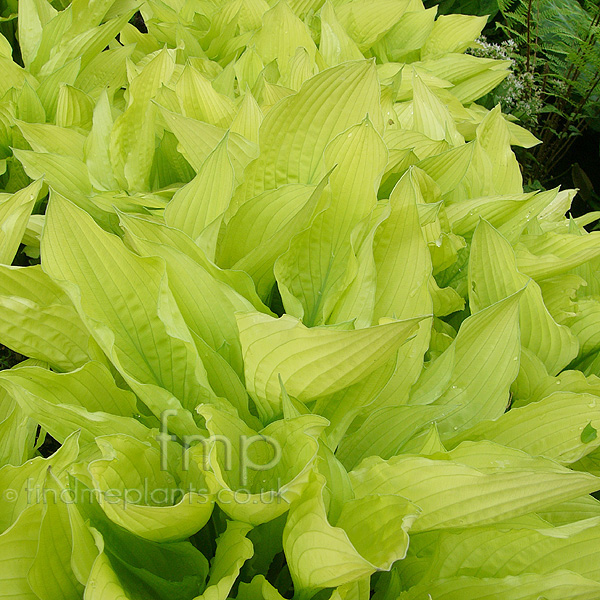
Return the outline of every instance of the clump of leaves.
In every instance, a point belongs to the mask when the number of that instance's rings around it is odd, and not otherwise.
[[[538,140],[501,114],[475,103],[506,78],[508,63],[463,54],[481,32],[485,19],[458,15],[438,17],[416,0],[357,0],[348,3],[236,1],[216,3],[77,1],[59,12],[43,0],[20,0],[19,26],[24,68],[3,56],[7,77],[1,80],[5,193],[0,200],[0,342],[29,358],[0,374],[0,591],[20,598],[212,600],[350,599],[599,597],[600,504],[590,494],[600,489],[600,277],[600,234],[584,230],[595,215],[566,219],[573,191],[524,192],[521,171],[510,145],[533,146]],[[9,266],[20,247],[42,260],[37,266]],[[128,22],[138,7],[149,32],[143,33]],[[47,457],[38,454],[45,437],[61,446]]]

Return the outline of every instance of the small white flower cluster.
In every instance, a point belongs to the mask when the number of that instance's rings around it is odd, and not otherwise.
[[[505,111],[512,113],[519,117],[522,121],[530,125],[537,124],[538,117],[543,107],[543,101],[532,72],[525,72],[519,73],[511,72],[503,83],[502,87],[498,90],[497,101],[500,101]]]
[[[503,111],[510,113],[519,118],[524,125],[530,127],[537,125],[539,116],[544,106],[540,90],[533,72],[526,69],[524,57],[520,55],[517,43],[512,38],[498,43],[489,43],[485,37],[481,36],[476,42],[476,46],[470,49],[469,53],[475,56],[500,60],[506,60],[511,62],[511,72],[504,81],[493,93],[494,104],[499,102],[502,106]]]
[[[498,60],[509,60],[514,64],[514,56],[518,51],[517,45],[515,41],[511,39],[503,41],[500,44],[488,42],[485,36],[480,36],[475,42],[474,46],[468,50],[469,53],[475,56],[486,58],[492,58]]]

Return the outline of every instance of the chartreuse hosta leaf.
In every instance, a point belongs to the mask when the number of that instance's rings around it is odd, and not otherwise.
[[[600,406],[600,397],[591,394],[567,392],[556,392],[541,400],[510,411],[495,421],[484,421],[451,441],[487,439],[505,445],[521,449],[533,455],[546,456],[564,464],[573,463],[593,451],[600,445],[600,441],[592,436],[588,439],[584,434],[585,428],[600,428],[600,415],[596,405]],[[531,428],[531,422],[536,422],[536,429]]]
[[[302,498],[292,505],[283,535],[283,544],[290,571],[299,597],[310,597],[320,588],[338,586],[361,579],[379,570],[388,570],[395,561],[404,557],[408,547],[408,533],[419,514],[419,509],[401,496],[381,494],[350,500],[344,505],[336,523],[328,522],[323,496],[324,479],[316,475],[305,489]]]
[[[79,508],[87,518],[97,549],[97,555],[93,563],[86,588],[84,598],[107,600],[111,598],[120,597],[136,600],[144,598],[174,599],[181,600],[192,598],[204,589],[208,570],[208,561],[202,553],[188,542],[166,542],[158,543],[143,539],[113,524],[105,515],[97,505],[84,500]],[[83,489],[83,498],[87,498],[87,490]]]
[[[258,254],[264,245],[264,250],[270,258],[268,271],[271,271],[276,258],[286,250],[290,237],[306,226],[315,208],[314,201],[308,205],[318,187],[313,185],[301,184],[290,184],[263,193],[237,206],[233,205],[228,208],[232,213],[228,218],[220,237],[217,258],[217,262],[225,267],[230,267],[241,261],[246,271],[254,272],[253,263],[259,259],[251,257],[253,252]],[[251,220],[255,226],[249,231],[245,231],[245,224]],[[288,233],[285,245],[283,240],[279,241],[279,234]],[[300,218],[303,212],[307,213],[295,224],[296,217]],[[320,198],[316,194],[315,201]],[[309,210],[303,210],[307,205]]]
[[[234,290],[250,301],[256,310],[270,312],[257,295],[254,284],[250,276],[244,271],[221,269],[208,259],[204,251],[185,234],[179,230],[170,228],[159,222],[138,216],[129,215],[122,213],[118,215],[126,232],[131,232],[135,237],[152,242],[166,245],[182,252],[198,263],[218,281],[225,283]]]
[[[27,576],[28,583],[39,598],[45,600],[58,596],[75,599],[80,598],[89,576],[96,552],[92,536],[76,506],[68,501],[58,501],[54,499],[67,497],[68,489],[50,473],[46,477],[44,493],[47,500],[38,535],[38,545],[37,552]]]
[[[338,20],[333,4],[327,1],[322,7],[320,11],[321,23],[321,34],[319,48],[320,53],[323,59],[328,66],[333,66],[346,61],[361,59],[362,55],[359,49],[354,41]]]
[[[450,149],[440,154],[428,157],[418,162],[417,166],[424,171],[437,182],[440,188],[441,193],[448,194],[456,189],[464,178],[467,173],[473,159],[474,148],[474,144],[471,142]]]
[[[471,237],[481,218],[485,219],[510,241],[518,238],[526,224],[531,220],[553,201],[557,194],[557,189],[544,192],[476,198],[460,202],[447,207],[446,212],[453,231],[459,235]]]
[[[452,89],[452,95],[456,97],[460,102],[466,105],[484,96],[498,86],[508,76],[507,67],[511,66],[505,61],[502,63],[498,62],[488,69],[468,79],[457,84]],[[531,143],[531,145],[535,145],[540,142],[532,136],[524,139],[524,143]],[[517,141],[513,142],[511,137],[511,143],[517,143]],[[509,125],[509,132],[512,130]]]
[[[62,155],[77,158],[81,157],[87,137],[75,130],[43,122],[44,123],[29,122],[17,120],[16,123],[23,136],[31,146],[34,151],[39,152],[51,152]]]
[[[349,475],[358,498],[376,494],[397,494],[407,498],[421,509],[419,518],[412,527],[414,531],[424,531],[497,523],[545,508],[562,501],[578,497],[597,488],[598,479],[588,474],[571,471],[548,459],[531,456],[521,451],[490,443],[465,442],[451,452],[434,454],[429,457],[401,455],[385,460],[378,457],[368,458]]]
[[[303,415],[295,418],[276,421],[257,432],[234,415],[209,406],[202,406],[198,411],[206,418],[206,426],[211,436],[208,445],[204,443],[190,449],[192,459],[203,469],[210,491],[216,495],[216,500],[222,510],[232,518],[255,525],[272,520],[287,511],[291,502],[299,497],[306,486],[317,457],[318,437],[327,424],[326,420],[317,415]]]
[[[0,199],[0,263],[5,264],[11,264],[17,252],[27,226],[28,221],[42,187],[42,181],[38,180],[27,187],[9,196]]]
[[[333,448],[337,447],[356,417],[376,400],[380,397],[397,368],[398,362],[397,358],[389,361],[374,371],[359,382],[353,385],[327,396],[321,397],[315,402],[313,411],[327,418],[330,424],[327,430],[327,437],[329,445]]]
[[[217,255],[217,261],[220,266],[243,271],[251,275],[256,285],[257,293],[264,299],[270,294],[276,281],[273,265],[289,246],[290,238],[306,228],[319,204],[327,180],[325,176],[318,185],[292,184],[264,192],[242,204],[233,215],[222,230]],[[248,237],[248,245],[243,239],[246,234],[246,224],[249,220],[256,225]]]
[[[539,286],[518,270],[513,250],[508,242],[492,227],[483,220],[478,226],[473,237],[469,266],[469,299],[471,310],[474,313],[512,294],[525,287],[519,306],[519,319],[521,344],[541,359],[550,374],[554,375],[565,367],[577,355],[578,343],[576,339],[567,327],[557,324],[546,309]]]
[[[247,90],[240,103],[240,107],[229,128],[231,132],[238,134],[257,145],[258,143],[259,129],[263,119],[263,114],[261,109],[250,90]]]
[[[196,177],[188,184],[176,192],[165,211],[165,223],[170,226],[181,230],[193,239],[197,239],[206,227],[222,215],[230,202],[234,183],[234,171],[227,150],[228,140],[226,136],[207,158]]]
[[[78,434],[74,433],[64,442],[58,451],[48,458],[36,457],[20,465],[5,465],[0,470],[0,486],[6,492],[0,500],[2,510],[0,518],[0,531],[7,532],[21,514],[33,505],[43,503],[37,501],[38,496],[43,498],[42,492],[49,468],[55,477],[66,478],[66,471],[77,458],[79,451]],[[3,577],[7,577],[7,573]]]
[[[113,170],[110,155],[110,134],[113,127],[113,120],[109,97],[105,90],[100,96],[93,112],[91,130],[84,143],[84,156],[89,176],[93,186],[101,190],[117,189],[118,185]],[[65,131],[71,132],[73,130],[67,129]]]
[[[447,451],[441,439],[437,428],[436,423],[429,423],[418,433],[402,446],[402,452],[405,453],[428,455]]]
[[[37,459],[22,467],[12,468],[12,473],[7,471],[11,467],[5,467],[0,471],[4,488],[2,534],[0,534],[0,579],[2,583],[2,597],[43,598],[61,597],[68,598],[80,598],[86,582],[93,550],[89,545],[89,534],[77,510],[69,500],[69,495],[60,495],[65,488],[54,476],[64,477],[64,469],[75,457],[77,452],[76,439],[71,437],[71,443],[66,443],[60,457],[46,461]],[[73,543],[77,544],[77,556],[72,550]],[[51,463],[57,470],[50,473],[49,468]],[[66,502],[59,500],[66,497]]]
[[[374,65],[366,60],[345,63],[324,71],[307,81],[298,93],[284,100],[268,112],[260,128],[260,156],[249,167],[245,175],[245,180],[240,192],[246,198],[250,198],[266,190],[275,188],[287,183],[315,183],[326,173],[323,164],[323,153],[328,144],[339,134],[361,121],[368,115],[374,128],[379,131],[383,128],[379,100],[379,89]]]
[[[426,58],[450,52],[461,52],[472,43],[473,36],[477,37],[485,25],[486,17],[477,17],[462,15],[444,15],[437,20],[430,35],[429,35],[421,53],[424,58]]]
[[[286,2],[278,2],[274,7],[264,13],[262,26],[259,32],[253,39],[257,52],[265,64],[277,59],[280,70],[284,75],[290,67],[290,63],[296,52],[296,48],[301,47],[307,50],[310,58],[314,59],[316,49],[309,30],[305,23],[296,16]]]
[[[77,370],[69,373],[59,374],[40,367],[23,367],[0,373],[0,385],[11,393],[25,414],[34,415],[40,425],[61,443],[73,433],[80,430],[80,443],[93,443],[96,437],[118,432],[131,433],[142,439],[150,437],[150,430],[133,418],[137,413],[134,394],[118,388],[108,370],[100,362],[89,362]]]
[[[100,358],[102,354],[78,316],[72,303],[58,284],[45,274],[39,266],[23,267],[1,266],[0,291],[0,327],[5,345],[20,353],[48,363],[55,369],[67,371],[76,369],[92,358]]]
[[[370,577],[366,577],[361,580],[340,586],[336,589],[332,595],[332,600],[367,600],[370,596],[370,590],[371,586],[370,581]]]
[[[101,230],[89,216],[62,197],[56,195],[52,197],[42,244],[44,260],[43,268],[64,286],[94,338],[128,382],[157,416],[165,409],[180,409],[180,414],[172,421],[183,433],[194,434],[197,430],[190,412],[199,402],[213,397],[203,365],[194,347],[191,335],[168,288],[164,262],[156,258],[142,258],[131,253],[118,238]],[[78,259],[85,255],[85,262]],[[120,272],[115,275],[116,266]]]
[[[400,452],[404,444],[434,421],[441,419],[453,410],[453,406],[447,407],[432,405],[428,406],[402,406],[384,407],[370,414],[358,430],[346,436],[341,443],[337,451],[336,455],[346,468],[351,469],[358,465],[363,459],[369,456],[379,456],[383,458],[390,458]]]
[[[374,256],[377,272],[374,314],[374,321],[384,316],[406,319],[434,311],[434,304],[429,287],[432,276],[432,260],[423,232],[419,215],[419,206],[424,199],[423,189],[416,172],[411,168],[400,180],[392,192],[389,202],[390,216],[382,222],[377,231],[374,243]],[[401,347],[398,353],[395,373],[373,407],[393,403],[404,403],[411,386],[416,382],[422,369],[424,356],[430,341],[431,320],[427,319],[421,322],[414,338]]]
[[[74,203],[90,214],[100,223],[107,227],[109,222],[107,213],[91,200],[92,186],[86,165],[80,158],[45,152],[35,152],[27,150],[19,150],[15,149],[14,154],[22,164],[28,176],[32,178],[44,178],[44,180],[52,190],[69,198]]]
[[[562,233],[549,232],[541,235],[524,235],[515,247],[515,252],[519,270],[537,281],[563,274],[591,260],[600,256],[600,243],[599,236],[594,232],[581,236]]]
[[[360,0],[358,1],[338,6],[337,12],[341,23],[349,35],[356,43],[361,51],[365,51],[372,46],[388,32],[394,24],[398,22],[408,9],[412,8],[410,0],[404,0],[400,2],[376,2],[372,0]]]
[[[500,578],[480,578],[468,576],[450,578],[433,582],[428,582],[415,586],[408,591],[400,594],[397,600],[415,600],[425,597],[430,596],[440,600],[451,600],[458,597],[465,600],[479,600],[483,598],[488,598],[496,600],[524,600],[528,598],[541,597],[551,600],[559,600],[568,597],[579,600],[593,600],[598,594],[600,590],[600,584],[570,571],[559,570],[549,574],[526,574],[519,576],[511,576]]]
[[[57,102],[56,119],[57,126],[62,127],[74,127],[89,130],[92,125],[93,103],[92,99],[85,93],[72,86],[65,85],[60,88]]]
[[[389,199],[390,213],[377,230],[374,245],[374,257],[377,268],[377,287],[374,319],[385,317],[407,318],[416,315],[416,310],[431,307],[431,300],[428,296],[428,281],[431,274],[431,258],[421,230],[418,206],[423,197],[419,183],[413,176],[413,172],[409,171],[400,181],[394,189]]]
[[[29,487],[29,504],[13,524],[0,537],[0,544],[3,548],[0,570],[3,597],[19,596],[25,598],[49,599],[54,597],[81,598],[96,554],[96,550],[91,533],[74,503],[69,489],[48,470],[37,487]]]
[[[227,600],[234,584],[245,561],[252,557],[254,551],[252,543],[245,535],[251,530],[251,525],[237,521],[229,521],[226,531],[216,540],[217,547],[215,556],[211,565],[207,587],[203,594],[197,597],[196,600]]]
[[[20,597],[30,600],[35,600],[39,597],[32,590],[27,577],[38,548],[38,540],[43,508],[41,504],[35,504],[28,507],[21,513],[12,527],[3,532],[0,536],[0,580],[3,586],[2,593],[6,597]]]
[[[375,191],[387,159],[385,144],[368,120],[352,127],[335,138],[324,150],[324,163],[327,170],[333,169],[329,178],[329,187],[325,190],[323,202],[327,207],[316,216],[309,228],[295,237],[291,242],[289,250],[278,259],[275,271],[287,312],[301,318],[306,325],[310,326],[327,322],[336,303],[340,297],[351,249],[350,235],[355,227],[371,213],[377,201]]]
[[[600,453],[596,450],[585,456],[577,462],[573,464],[572,468],[576,470],[581,471],[588,472],[598,476],[600,475]]]
[[[415,331],[422,317],[399,321],[391,320],[376,326],[359,330],[342,330],[332,327],[307,328],[298,320],[288,315],[276,319],[260,313],[238,314],[238,325],[245,364],[246,387],[256,403],[261,416],[268,419],[281,413],[279,376],[283,380],[286,390],[292,395],[304,401],[335,393],[360,381],[390,360],[398,349]],[[322,372],[317,366],[325,360],[329,361],[330,369]],[[273,352],[280,340],[286,340],[285,350]]]
[[[283,600],[283,598],[276,589],[267,581],[263,575],[258,575],[249,583],[240,582],[238,597],[247,599],[248,600]]]
[[[506,122],[502,116],[499,105],[483,119],[477,130],[477,143],[491,161],[493,174],[492,181],[493,190],[497,193],[502,194],[520,193],[522,189],[522,175],[516,158],[510,147],[510,133]]]
[[[160,85],[170,79],[174,68],[173,59],[167,51],[163,50],[147,64],[141,72],[130,81],[130,97],[128,109],[117,118],[111,131],[110,146],[110,157],[117,181],[122,188],[141,191],[147,188],[154,154],[155,139],[154,122],[156,107],[151,101]]]
[[[573,334],[578,338],[580,345],[578,359],[580,360],[592,355],[596,354],[600,347],[598,339],[598,329],[597,325],[600,314],[600,304],[596,298],[584,298],[577,302],[577,313],[567,321]]]
[[[537,386],[529,398],[519,401],[515,401],[516,406],[525,404],[541,400],[553,393],[560,391],[598,395],[600,391],[600,380],[596,375],[586,376],[580,371],[575,370],[565,370],[556,377],[546,375],[537,382]]]
[[[216,351],[222,354],[241,377],[243,370],[240,343],[235,314],[239,312],[254,312],[252,304],[226,284],[215,279],[207,269],[179,250],[165,244],[160,244],[133,237],[133,245],[141,255],[160,257],[164,259],[169,280],[169,286],[188,327]]]
[[[81,68],[81,58],[77,57],[54,71],[46,75],[36,90],[38,96],[47,116],[53,117],[56,113],[59,92],[62,85],[73,85]],[[65,23],[66,19],[61,17],[57,21],[58,26]],[[54,42],[48,39],[47,48]],[[57,34],[61,29],[57,28]]]
[[[28,419],[14,398],[4,390],[0,395],[0,464],[5,465],[9,464],[18,465],[33,457],[36,453],[35,447],[37,428],[36,420]]]
[[[176,92],[184,115],[220,127],[228,127],[232,120],[235,112],[235,103],[228,97],[216,91],[209,80],[189,64],[184,67],[182,74],[176,85]]]
[[[600,534],[599,521],[598,516],[575,523],[552,528],[531,529],[527,528],[502,531],[488,527],[479,527],[455,532],[447,531],[441,533],[437,542],[442,551],[431,562],[426,575],[427,579],[444,579],[455,576],[497,577],[516,576],[528,573],[541,573],[549,574],[561,570],[572,571],[593,581],[598,581],[598,574],[593,554],[593,548]],[[451,547],[452,553],[444,550]]]
[[[107,516],[115,523],[143,538],[155,541],[169,541],[182,540],[201,529],[209,519],[213,508],[213,502],[202,487],[203,480],[198,473],[187,482],[190,486],[186,490],[178,476],[164,469],[160,447],[155,443],[145,442],[124,434],[99,436],[96,441],[103,457],[90,462],[88,467],[91,486],[99,495],[99,502]],[[118,504],[108,494],[119,497]]]
[[[359,329],[370,326],[373,321],[373,314],[375,306],[375,296],[377,272],[373,252],[374,239],[379,226],[387,215],[388,211],[384,205],[378,205],[368,218],[369,229],[363,233],[364,228],[363,224],[355,228],[350,236],[351,246],[351,251],[348,255],[348,259],[343,287],[345,288],[337,302],[328,320],[333,324],[353,321],[355,329]],[[367,225],[367,218],[363,223]]]
[[[175,134],[179,143],[178,149],[193,168],[199,172],[208,156],[223,138],[226,132],[225,130],[204,122],[177,114],[162,108],[161,112],[169,129]],[[257,154],[256,144],[236,133],[230,132],[227,147],[230,159],[235,171],[237,181],[241,180],[243,170]]]
[[[19,33],[20,45],[24,63],[27,65],[32,62],[39,47],[42,37],[43,28],[51,19],[57,15],[57,12],[48,2],[31,0],[22,3],[19,7]]]
[[[29,82],[25,81],[17,99],[17,114],[18,118],[31,123],[45,123],[46,119],[45,111],[37,94]]]
[[[519,291],[469,317],[463,324],[453,342],[423,373],[411,392],[409,404],[432,404],[455,407],[439,424],[442,437],[450,437],[484,419],[496,418],[503,414],[509,401],[509,388],[519,371],[519,337],[518,308],[523,291]]]
[[[559,526],[600,516],[599,512],[600,502],[592,496],[583,496],[576,499],[558,504],[538,513],[538,515],[548,522],[555,526]]]
[[[449,111],[433,93],[423,82],[417,73],[414,70],[412,75],[413,97],[413,129],[423,134],[433,140],[444,140],[453,145],[458,145],[464,140],[459,133]]]

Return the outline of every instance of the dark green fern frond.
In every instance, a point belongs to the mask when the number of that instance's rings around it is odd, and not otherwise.
[[[600,1],[593,0],[497,0],[501,16],[498,25],[507,37],[516,45],[517,51],[513,59],[515,76],[520,83],[520,95],[524,89],[531,99],[537,98],[540,109],[538,115],[531,116],[525,109],[520,112],[544,143],[531,153],[534,177],[536,169],[552,169],[586,127],[591,117],[596,118],[600,110]],[[527,107],[527,98],[522,103]]]

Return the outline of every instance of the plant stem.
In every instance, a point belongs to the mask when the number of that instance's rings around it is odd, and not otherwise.
[[[531,22],[532,4],[533,0],[528,0],[527,21],[527,37],[526,60],[526,68],[527,72],[530,72],[531,54]]]

